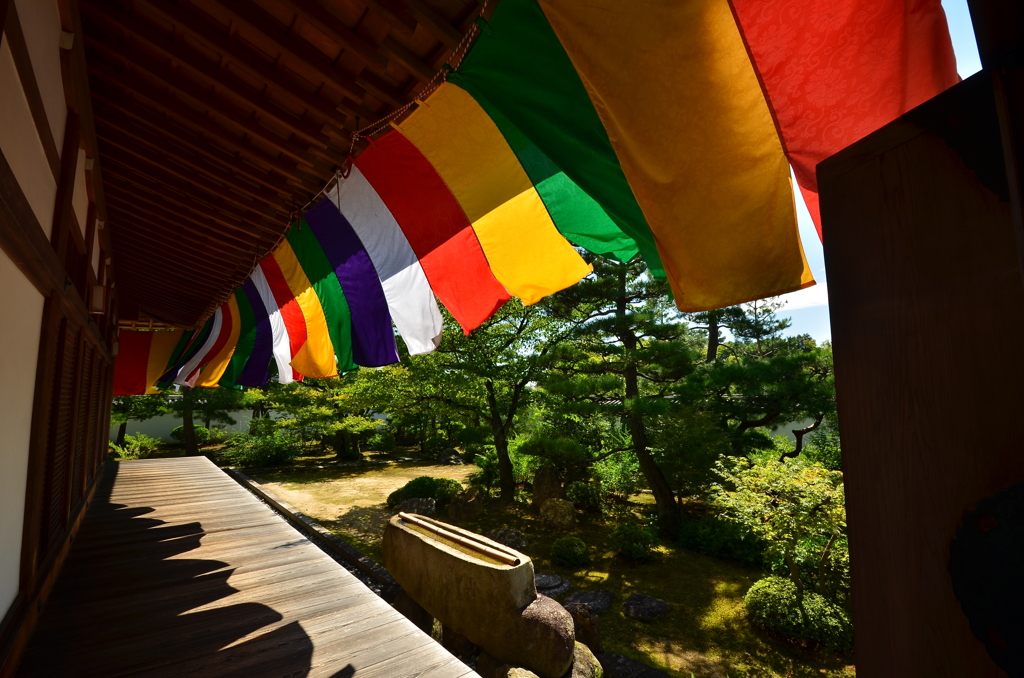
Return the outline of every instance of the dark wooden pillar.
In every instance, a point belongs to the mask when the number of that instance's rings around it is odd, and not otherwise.
[[[825,256],[827,266],[851,548],[857,673],[860,678],[917,677],[982,678],[1004,676],[972,629],[955,593],[949,567],[950,547],[964,516],[985,498],[1024,478],[1024,291],[1015,224],[1016,186],[1007,173],[1014,147],[1005,143],[1004,79],[982,71],[818,166]]]

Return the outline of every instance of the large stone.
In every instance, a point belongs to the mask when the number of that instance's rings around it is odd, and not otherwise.
[[[393,513],[403,512],[427,516],[433,516],[436,512],[436,500],[433,498],[411,498],[404,501],[393,510]]]
[[[506,678],[508,672],[512,667],[499,661],[484,651],[479,654],[476,663],[476,672],[483,678]]]
[[[432,631],[434,618],[409,596],[408,593],[400,589],[392,605],[399,612],[411,621],[422,630],[429,635]]]
[[[578,591],[571,594],[563,601],[564,606],[571,603],[580,603],[585,604],[591,608],[595,613],[600,613],[605,611],[610,608],[612,597],[612,593],[607,591],[596,590],[594,591]]]
[[[667,673],[652,668],[616,653],[608,653],[596,656],[604,671],[604,678],[671,678]]]
[[[588,605],[584,603],[567,603],[564,607],[573,619],[576,641],[585,645],[595,654],[601,654],[603,650],[603,645],[600,634],[599,623],[596,612]]]
[[[623,611],[628,615],[646,621],[650,621],[666,614],[671,610],[670,605],[665,601],[643,594],[633,593],[623,604]]]
[[[535,581],[538,593],[545,595],[552,598],[556,598],[571,589],[572,585],[569,581],[557,575],[550,573],[538,573],[535,577]]]
[[[542,678],[561,678],[570,667],[574,650],[573,618],[557,602],[537,594],[532,561],[527,556],[472,532],[431,519],[424,520],[459,536],[506,552],[519,558],[519,565],[507,565],[481,555],[408,524],[395,515],[386,527],[383,542],[385,567],[410,596],[445,627],[465,637],[500,662],[529,669]]]
[[[565,495],[560,470],[552,464],[545,464],[535,471],[532,487],[533,498],[532,503],[535,510],[540,510],[548,500],[555,498],[565,499]]]
[[[568,529],[573,527],[576,521],[575,514],[575,508],[573,504],[565,499],[553,498],[548,500],[541,506],[541,521],[546,525],[555,529]]]
[[[602,666],[592,651],[584,644],[576,641],[574,651],[574,658],[571,672],[567,678],[603,678],[604,674]]]
[[[446,448],[441,454],[436,461],[442,465],[463,465],[464,461],[458,451],[453,448]]]
[[[442,632],[441,643],[443,647],[457,657],[464,660],[476,656],[479,652],[479,647],[464,636],[454,631],[449,627],[442,625]]]
[[[478,519],[484,508],[484,498],[481,492],[480,488],[474,486],[469,488],[461,494],[452,499],[449,505],[448,516],[450,520],[457,522],[470,522]]]
[[[499,528],[486,533],[488,538],[498,542],[518,551],[523,551],[530,543],[519,530],[512,528]]]
[[[503,678],[539,678],[538,675],[524,668],[518,667],[509,669]]]

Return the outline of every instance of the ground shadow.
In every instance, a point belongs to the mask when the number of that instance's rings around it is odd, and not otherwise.
[[[313,643],[297,621],[260,634],[259,630],[282,621],[282,615],[267,605],[251,602],[219,606],[213,609],[193,611],[238,592],[227,583],[233,571],[227,562],[179,557],[199,547],[204,531],[199,522],[176,525],[145,517],[154,510],[109,502],[118,466],[107,465],[97,492],[20,665],[17,676],[216,676],[221,677],[306,676],[310,671]]]

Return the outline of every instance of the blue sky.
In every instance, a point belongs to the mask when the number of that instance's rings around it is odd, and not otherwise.
[[[798,220],[801,236],[809,264],[819,285],[781,297],[787,301],[787,306],[780,311],[780,315],[792,317],[792,326],[787,332],[793,334],[809,334],[818,341],[831,340],[827,294],[827,287],[822,247],[810,217],[797,190],[796,195]],[[981,66],[966,0],[941,0],[946,13],[960,76],[965,78],[980,70]]]

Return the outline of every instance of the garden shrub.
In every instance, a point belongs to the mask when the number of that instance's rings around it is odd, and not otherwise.
[[[593,465],[593,470],[599,478],[603,492],[623,498],[636,493],[643,485],[643,476],[636,455],[630,452],[624,452],[601,459]]]
[[[588,513],[601,513],[601,489],[599,485],[595,483],[588,483],[580,481],[574,481],[565,486],[565,491],[567,499],[573,503],[579,509]]]
[[[149,458],[158,448],[159,440],[143,433],[135,435],[126,435],[124,440],[125,444],[121,446],[111,442],[110,446],[115,452],[119,458],[127,460]]]
[[[609,533],[609,541],[614,551],[618,554],[634,560],[652,560],[655,556],[654,547],[658,544],[657,530],[652,526],[642,527],[631,521],[620,524]]]
[[[558,539],[553,543],[550,554],[552,561],[565,567],[575,569],[581,567],[590,563],[590,556],[586,545],[584,541],[576,537],[563,537]]]
[[[255,417],[249,421],[249,435],[254,436],[271,436],[278,428],[278,422],[268,417]]]
[[[737,523],[717,517],[713,517],[702,520],[683,523],[678,542],[679,547],[721,558],[729,558],[746,564],[757,565],[762,564],[764,560],[763,552],[764,544],[747,528]]]
[[[384,430],[379,430],[369,436],[364,446],[368,450],[383,452],[390,452],[394,451],[396,446],[394,437],[390,431]]]
[[[194,432],[197,445],[202,445],[206,444],[210,441],[211,435],[210,431],[208,428],[201,426],[194,426]],[[170,437],[176,441],[180,442],[184,442],[184,425],[179,425],[170,432]]]
[[[239,434],[233,437],[231,447],[225,449],[220,453],[228,462],[241,466],[261,466],[282,464],[294,460],[304,450],[301,442],[290,433],[283,431],[275,431],[271,434],[258,436],[249,434]]]
[[[801,595],[795,584],[790,579],[774,576],[770,576],[756,582],[744,596],[748,615],[755,626],[773,631],[793,641],[808,641],[820,644],[836,652],[848,652],[852,649],[853,637],[852,620],[843,608],[816,593],[806,591]]]
[[[462,493],[463,487],[459,481],[449,478],[436,478],[428,476],[420,476],[410,481],[400,488],[394,491],[388,496],[387,503],[388,508],[394,508],[407,499],[416,498],[433,498],[440,505],[447,504],[456,496]]]

